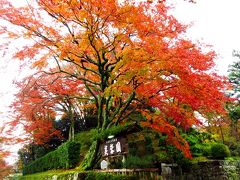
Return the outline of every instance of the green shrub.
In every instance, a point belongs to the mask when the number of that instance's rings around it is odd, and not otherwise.
[[[192,164],[190,159],[186,158],[182,152],[181,152],[177,154],[176,154],[174,158],[174,161],[181,167],[185,169],[189,169],[189,166],[190,168]]]
[[[147,168],[154,167],[153,162],[154,164],[153,160],[153,156],[149,155],[142,157],[135,156],[129,155],[126,159],[126,160],[125,164],[127,168]]]
[[[211,145],[209,144],[204,144],[204,146],[202,148],[202,152],[203,156],[208,156],[206,157],[211,156]]]
[[[129,149],[129,154],[132,155],[136,155],[138,152],[138,148],[137,143],[133,142],[130,142],[128,143],[129,147],[128,145]]]
[[[229,148],[232,156],[240,156],[240,145],[237,145],[233,148],[232,146],[231,149]]]
[[[198,132],[198,131],[194,129],[190,129],[189,131],[185,133],[181,133],[182,137],[189,143],[192,156],[195,157],[200,157],[204,155],[210,155],[208,149],[204,147],[208,146],[208,144],[212,142],[213,139],[211,134],[204,132]]]
[[[93,137],[96,136],[94,135],[98,133],[97,130],[98,129],[92,129],[89,131],[84,131],[79,133],[75,135],[74,141],[79,142],[81,145],[81,151],[84,145],[85,147],[86,145],[87,150],[89,148],[94,140]]]
[[[126,132],[128,132],[135,128],[135,126],[138,126],[134,123],[125,123],[127,124],[123,125],[114,126],[110,128],[100,132],[96,133],[95,134],[93,138],[95,139],[93,140],[103,140],[108,138],[108,136],[113,135],[126,134]],[[140,128],[140,126],[137,127]]]
[[[147,155],[148,154],[152,154],[153,152],[153,146],[152,139],[151,138],[146,136],[145,139],[146,143],[145,147]]]
[[[79,161],[80,149],[80,144],[76,142],[72,141],[68,141],[57,148],[56,150],[49,153],[26,166],[23,167],[23,175],[35,173],[37,172],[41,172],[52,169],[66,169],[75,167]]]
[[[169,160],[170,158],[167,152],[161,151],[163,152],[160,152],[157,156],[159,162],[166,162],[164,163],[171,161]]]
[[[211,153],[213,158],[218,159],[224,159],[225,157],[229,157],[230,155],[230,151],[228,147],[228,146],[225,145],[220,143],[216,143],[218,144],[213,144],[211,148]]]

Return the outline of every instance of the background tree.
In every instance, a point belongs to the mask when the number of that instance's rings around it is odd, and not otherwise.
[[[25,38],[31,44],[24,47],[15,54],[15,58],[28,60],[34,67],[43,68],[51,73],[64,73],[71,78],[75,78],[83,84],[88,96],[88,101],[94,104],[97,114],[97,128],[100,133],[113,126],[127,123],[129,115],[133,112],[141,114],[143,118],[140,122],[142,126],[149,127],[161,133],[167,134],[167,141],[183,151],[186,157],[191,157],[190,150],[188,144],[178,133],[178,127],[188,128],[201,122],[194,115],[195,110],[202,114],[212,112],[223,113],[225,97],[223,92],[226,87],[225,79],[213,73],[208,73],[214,65],[215,52],[206,50],[199,44],[195,44],[183,36],[187,27],[178,22],[174,17],[170,15],[165,0],[154,3],[144,1],[139,3],[132,1],[101,0],[97,1],[93,0],[72,1],[64,0],[47,0],[31,1],[27,7],[16,8],[6,0],[1,0],[0,18],[22,28],[14,32],[8,27],[2,27],[2,31],[9,35],[9,38]],[[98,159],[100,140],[96,140],[92,145],[81,166],[82,169],[87,169],[92,167]],[[58,70],[48,68],[47,64],[55,61]]]
[[[229,80],[233,87],[231,95],[234,97],[236,97],[238,100],[238,104],[240,100],[239,97],[240,99],[240,61],[237,61],[233,63],[233,64],[229,66],[229,71],[228,69],[229,74],[228,76]]]
[[[229,127],[231,123],[231,122],[228,117],[227,114],[223,115],[211,113],[206,117],[207,123],[208,124],[204,126],[204,129],[211,134],[212,134],[215,139],[215,140],[219,141],[224,144],[226,143],[226,140],[229,141],[229,135],[228,137]]]
[[[84,116],[83,111],[81,108],[82,104],[79,103],[78,99],[85,99],[81,95],[84,91],[82,87],[80,82],[75,79],[70,78],[66,78],[58,74],[50,75],[43,73],[37,73],[33,76],[30,76],[25,78],[21,83],[18,83],[19,93],[16,94],[16,97],[12,105],[13,110],[14,108],[15,120],[11,123],[20,123],[24,124],[24,128],[27,133],[33,134],[34,141],[41,143],[41,141],[47,142],[51,136],[59,136],[59,131],[54,130],[56,129],[53,124],[57,117],[61,117],[63,114],[69,121],[68,136],[69,140],[74,138],[74,129],[75,119],[79,118]]]
[[[8,155],[10,153],[6,151],[6,147],[5,144],[6,138],[3,137],[5,137],[3,133],[3,129],[4,128],[0,127],[0,179],[2,179],[11,173],[12,167],[9,165],[7,163],[5,159]]]
[[[239,128],[240,113],[240,61],[236,61],[231,65],[229,67],[229,71],[228,69],[229,74],[228,76],[229,80],[232,85],[232,89],[230,92],[230,96],[234,98],[234,102],[230,103],[229,102],[226,106],[229,114],[229,117],[231,120],[230,128],[231,126],[230,133],[231,136],[235,137],[236,141],[239,142],[240,138],[238,130]],[[239,54],[235,54],[236,57],[238,55],[239,58]]]

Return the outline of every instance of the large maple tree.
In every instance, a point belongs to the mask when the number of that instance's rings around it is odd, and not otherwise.
[[[144,117],[141,122],[142,126],[146,126],[163,133],[167,134],[168,141],[184,152],[186,157],[191,157],[189,147],[185,140],[178,134],[178,127],[187,128],[200,124],[194,112],[204,113],[215,112],[220,113],[224,112],[223,104],[226,99],[222,92],[226,87],[225,79],[209,71],[214,67],[214,59],[216,55],[214,51],[208,50],[199,44],[195,44],[184,36],[187,27],[179,23],[169,12],[169,8],[165,1],[154,2],[150,1],[145,1],[91,0],[46,0],[30,1],[26,7],[15,7],[6,0],[0,0],[0,18],[18,27],[15,31],[8,27],[1,26],[1,32],[8,34],[10,38],[21,38],[29,41],[27,45],[18,50],[14,57],[20,59],[26,59],[34,67],[46,69],[55,62],[58,70],[48,69],[49,73],[63,73],[80,81],[89,95],[96,108],[98,117],[98,128],[99,132],[111,127],[128,122],[128,116],[133,112],[138,112]],[[91,168],[97,158],[100,141],[96,141],[91,148],[91,156],[88,155],[82,165],[83,169]]]

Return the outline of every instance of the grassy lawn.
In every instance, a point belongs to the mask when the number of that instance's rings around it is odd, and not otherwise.
[[[80,172],[80,171],[76,169],[72,169],[70,170],[51,170],[44,172],[38,173],[22,176],[21,176],[17,179],[22,180],[29,180],[44,179],[48,177],[50,178],[51,177],[55,175],[58,175],[58,180],[61,177],[63,180],[66,176],[70,175],[74,175],[76,172]],[[85,173],[87,172],[82,172]]]

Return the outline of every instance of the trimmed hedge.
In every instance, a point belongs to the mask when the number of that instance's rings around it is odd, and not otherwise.
[[[41,172],[53,169],[67,169],[75,167],[79,161],[80,153],[80,143],[79,143],[72,141],[68,141],[60,146],[54,151],[53,151],[38,159],[28,165],[23,167],[23,175],[30,174],[34,173]]]

